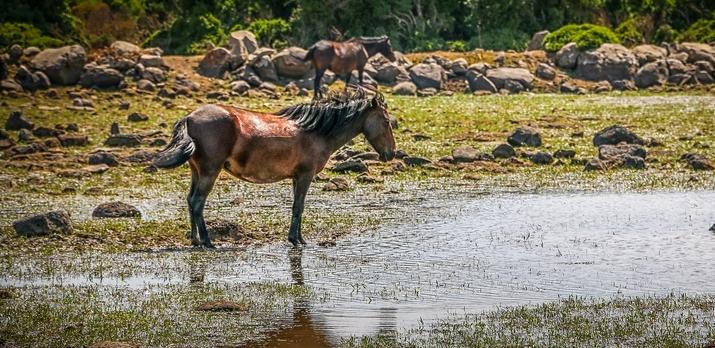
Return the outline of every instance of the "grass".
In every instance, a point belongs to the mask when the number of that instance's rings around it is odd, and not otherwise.
[[[715,297],[704,295],[671,295],[664,297],[625,298],[598,300],[573,297],[560,302],[552,302],[534,306],[524,306],[500,309],[479,314],[468,314],[442,321],[430,326],[394,333],[346,339],[340,345],[347,347],[587,347],[599,346],[658,347],[691,347],[704,346],[715,341]]]

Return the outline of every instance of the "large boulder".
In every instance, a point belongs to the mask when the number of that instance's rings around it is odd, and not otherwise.
[[[543,31],[541,31],[534,33],[527,47],[527,51],[542,50],[543,50],[543,43],[545,38],[549,33],[548,29]]]
[[[502,67],[488,70],[487,69],[486,76],[494,85],[498,89],[506,88],[510,82],[515,82],[522,86],[524,89],[529,90],[532,88],[532,84],[534,77],[529,70],[521,68],[512,68]]]
[[[300,78],[306,75],[311,70],[311,61],[302,61],[307,51],[299,47],[291,47],[283,50],[272,57],[272,61],[275,67],[277,74],[280,76],[292,78]]]
[[[226,73],[234,69],[240,65],[240,56],[233,55],[228,49],[218,47],[208,52],[199,63],[197,71],[200,74],[207,77],[219,78],[223,78]]]
[[[651,62],[644,65],[637,71],[635,78],[635,83],[638,88],[646,88],[655,85],[659,85],[663,84],[667,81],[668,77],[668,70],[666,65],[665,67],[664,61],[661,60],[656,62]]]
[[[417,88],[415,84],[411,82],[407,81],[403,81],[405,82],[401,82],[394,86],[392,90],[392,94],[397,95],[408,95],[413,96],[417,93]]]
[[[87,88],[91,87],[104,88],[112,88],[117,87],[124,78],[122,74],[117,70],[104,65],[88,64],[85,68],[85,72],[82,74],[79,82],[81,86]]]
[[[493,82],[480,73],[474,70],[469,70],[466,75],[468,84],[471,92],[482,91],[486,91],[491,93],[495,93],[498,91],[496,87]]]
[[[535,128],[528,126],[521,126],[516,129],[507,139],[508,143],[513,146],[520,146],[539,147],[542,143],[542,139],[539,131]]]
[[[420,63],[412,67],[409,72],[410,78],[412,81],[419,89],[432,88],[439,90],[442,88],[442,83],[444,71],[440,65],[435,63]]]
[[[409,79],[407,70],[403,67],[396,64],[392,62],[388,62],[378,65],[373,65],[376,71],[373,77],[376,81],[387,84],[392,84],[403,78],[405,79]]]
[[[715,47],[707,44],[701,43],[683,43],[678,46],[681,52],[687,53],[687,63],[694,63],[698,61],[706,61],[710,62],[715,67]]]
[[[646,144],[644,140],[626,127],[619,125],[612,125],[601,130],[594,135],[593,142],[594,146],[598,146],[606,144],[615,145],[624,142],[630,144],[637,144],[641,145]]]
[[[246,56],[252,53],[258,49],[258,44],[255,35],[249,31],[245,31],[236,31],[231,33],[229,39],[228,45],[231,53],[237,56]]]
[[[626,48],[617,44],[603,44],[600,48],[584,52],[579,55],[576,72],[582,77],[588,80],[599,81],[605,80],[609,81],[622,80],[630,80],[634,75],[638,66],[638,62],[634,54]]]
[[[26,90],[30,91],[34,91],[38,89],[42,89],[50,87],[50,82],[47,76],[43,73],[39,71],[34,73],[30,71],[24,65],[19,67],[17,71],[15,76],[15,80]]]
[[[273,81],[278,81],[278,76],[276,68],[269,56],[265,55],[261,55],[254,58],[249,64],[262,80]]]
[[[543,63],[539,63],[537,66],[536,72],[536,76],[541,79],[546,80],[553,80],[556,76],[556,70],[552,67],[547,64]]]
[[[138,55],[141,53],[142,49],[138,46],[129,42],[123,41],[116,41],[111,44],[110,49],[116,54],[121,57],[127,56]]]
[[[86,62],[86,54],[84,48],[79,45],[73,45],[56,48],[49,48],[44,50],[39,53],[31,60],[30,65],[33,69],[42,71],[50,80],[53,84],[64,85],[70,85],[78,82]]]
[[[15,130],[26,129],[31,130],[35,127],[34,123],[29,120],[23,116],[22,112],[18,111],[12,111],[6,121],[5,126],[5,130]]]
[[[565,69],[574,69],[577,65],[578,59],[580,52],[576,44],[572,42],[565,45],[555,54],[554,59],[555,64],[559,67]]]
[[[70,215],[66,211],[58,210],[45,213],[18,220],[13,223],[13,228],[18,235],[29,236],[38,236],[47,235],[53,233],[68,233],[73,231]]]
[[[658,46],[645,44],[633,47],[631,50],[638,60],[639,64],[642,65],[664,59],[667,55],[667,51],[663,48]]]

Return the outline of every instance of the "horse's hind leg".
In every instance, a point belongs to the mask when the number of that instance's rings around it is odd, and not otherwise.
[[[207,197],[212,189],[219,172],[219,170],[213,170],[206,172],[200,170],[193,195],[189,197],[192,217],[198,231],[199,239],[199,243],[208,248],[213,248],[211,241],[209,239],[203,214],[204,209]]]
[[[319,99],[321,95],[322,94],[320,90],[321,86],[321,81],[324,74],[325,70],[316,70],[316,73],[314,79],[314,99]]]
[[[192,203],[193,204],[192,196],[195,194],[198,178],[198,171],[195,165],[190,161],[189,163],[192,175],[191,180],[191,185],[189,193],[187,197],[187,201],[189,209],[189,213],[191,228],[187,233],[187,238],[191,240],[192,245],[199,245],[200,243],[197,232],[196,222],[194,218]]]
[[[293,200],[291,224],[288,236],[289,241],[296,247],[298,243],[307,244],[302,237],[301,228],[303,208],[304,209],[305,198],[313,177],[313,173],[304,173],[293,179],[294,202]]]

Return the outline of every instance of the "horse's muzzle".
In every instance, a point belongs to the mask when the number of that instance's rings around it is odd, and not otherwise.
[[[380,161],[385,162],[391,161],[391,160],[395,158],[395,152],[393,151],[384,151],[386,152],[382,152],[379,157]]]

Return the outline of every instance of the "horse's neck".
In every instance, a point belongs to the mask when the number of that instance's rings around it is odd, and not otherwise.
[[[366,51],[368,55],[368,57],[371,57],[378,53],[378,47],[379,43],[365,43],[363,42],[362,44]]]
[[[326,142],[332,153],[336,151],[351,140],[357,136],[362,132],[362,128],[364,120],[365,114],[362,114],[353,121],[341,128],[340,131],[326,137]]]

